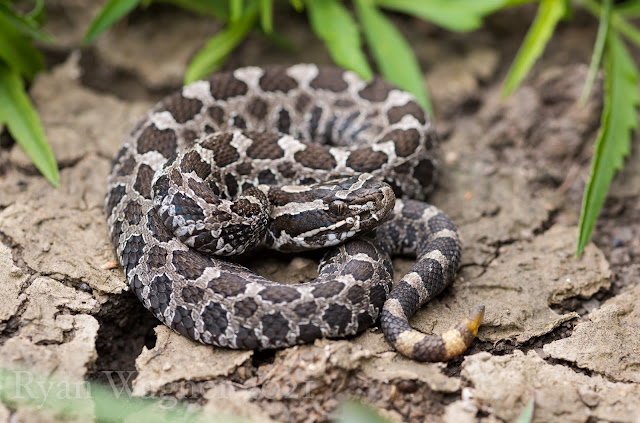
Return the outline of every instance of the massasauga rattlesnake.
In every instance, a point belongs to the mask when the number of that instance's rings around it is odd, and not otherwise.
[[[418,360],[444,360],[460,354],[474,338],[484,310],[477,307],[472,316],[440,335],[425,335],[411,329],[406,319],[453,280],[459,261],[461,248],[455,226],[443,212],[421,201],[432,185],[438,162],[434,129],[413,96],[377,78],[367,84],[353,73],[336,68],[302,64],[288,67],[246,67],[190,84],[157,104],[132,132],[116,155],[108,183],[106,207],[111,237],[131,287],[145,307],[168,326],[194,340],[224,347],[253,349],[285,347],[319,338],[352,335],[372,325],[380,317],[385,337],[400,353]],[[330,247],[319,267],[319,278],[306,284],[290,285],[271,282],[220,256],[239,254],[260,244],[283,251]],[[418,257],[415,265],[392,290],[391,254],[409,254]]]

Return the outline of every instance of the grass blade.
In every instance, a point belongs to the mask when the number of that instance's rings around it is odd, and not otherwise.
[[[604,0],[602,9],[599,21],[599,25],[593,52],[585,84],[580,97],[580,103],[584,105],[591,91],[598,71],[603,53],[608,31],[611,11],[611,0]]]
[[[539,0],[507,0],[504,5],[505,8],[522,5],[523,4],[527,3],[531,3]]]
[[[29,37],[48,42],[54,41],[54,37],[42,31],[38,27],[38,23],[33,19],[27,16],[23,16],[12,10],[8,4],[0,3],[0,14],[13,25],[13,27]]]
[[[607,53],[605,57],[605,92],[600,131],[597,136],[592,163],[591,175],[584,192],[579,227],[579,234],[576,252],[578,256],[583,252],[605,199],[608,188],[616,171],[622,167],[624,158],[629,153],[632,131],[638,127],[638,113],[637,108],[640,103],[640,95],[638,91],[638,70],[627,50],[615,31],[609,31],[607,39]]]
[[[618,7],[614,7],[611,12],[610,21],[610,27],[613,28],[621,34],[625,36],[625,38],[637,45],[640,46],[640,31],[631,24],[618,13]],[[580,4],[588,11],[595,16],[601,16],[602,10],[600,3],[592,0],[579,0]]]
[[[504,7],[510,1],[506,0],[432,0],[428,1],[406,0],[376,0],[377,5],[384,8],[412,15],[435,23],[443,27],[452,31],[464,32],[474,30],[481,26],[483,17]]]
[[[206,44],[193,58],[189,64],[184,79],[185,84],[204,78],[221,66],[228,55],[246,36],[256,23],[258,14],[257,3],[253,2],[245,11],[245,13],[239,20],[229,23],[227,27],[210,39]]]
[[[228,0],[156,0],[154,1],[169,3],[181,8],[192,11],[198,14],[208,15],[226,22],[229,20],[229,9]],[[146,0],[150,2],[152,0]],[[143,2],[143,7],[145,6]]]
[[[302,0],[290,0],[290,3],[293,8],[298,12],[300,12],[304,10],[304,4]]]
[[[260,10],[261,26],[263,31],[267,34],[272,33],[273,29],[273,0],[260,0]]]
[[[621,18],[616,14],[612,14],[612,26],[614,27],[630,41],[640,47],[640,31],[631,24],[625,20]]]
[[[45,138],[44,132],[37,114],[24,89],[23,83],[19,74],[0,62],[0,122],[4,123],[15,140],[22,148],[38,169],[53,186],[59,186],[59,178],[57,165],[52,152]]]
[[[534,410],[535,406],[535,392],[533,392],[530,399],[523,410],[514,423],[531,423],[533,419]]]
[[[334,420],[335,423],[391,423],[382,417],[371,408],[360,403],[352,401],[349,401],[344,403],[339,407],[337,419]]]
[[[361,48],[361,42],[357,25],[346,8],[338,0],[309,0],[306,4],[312,29],[316,35],[324,41],[334,61],[342,67],[352,70],[366,80],[371,80],[373,73]]]
[[[10,68],[29,79],[32,79],[38,71],[44,67],[44,62],[42,56],[31,44],[29,40],[16,29],[11,24],[3,15],[0,15],[0,62],[4,61]]]
[[[511,94],[522,81],[533,65],[542,53],[548,41],[551,37],[557,24],[560,19],[566,12],[566,4],[565,0],[541,0],[535,19],[526,36],[509,70],[502,93],[505,97]]]
[[[83,44],[88,44],[94,40],[95,38],[125,15],[135,8],[139,4],[140,0],[109,0],[92,21],[83,40]]]
[[[237,22],[241,17],[243,13],[243,0],[230,0],[230,18],[231,22]]]
[[[294,54],[299,51],[298,47],[287,37],[285,35],[281,34],[276,31],[271,31],[273,32],[264,34],[265,38],[271,43],[277,47],[289,53]]]
[[[426,93],[423,77],[419,64],[410,46],[394,25],[374,6],[370,0],[357,0],[355,4],[357,13],[368,45],[383,76],[399,87],[412,93],[424,109],[432,116],[432,108]]]
[[[32,10],[25,14],[25,17],[35,22],[38,26],[42,26],[44,24],[45,16],[45,0],[34,0],[34,5]]]
[[[625,17],[634,18],[640,16],[640,2],[636,1],[628,1],[621,4],[616,5],[615,9],[616,13],[620,15]]]

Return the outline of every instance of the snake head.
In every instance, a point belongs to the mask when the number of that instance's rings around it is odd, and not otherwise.
[[[357,236],[367,233],[381,224],[387,219],[395,204],[395,196],[390,185],[377,179],[372,174],[364,174],[306,185],[271,187],[269,194],[271,206],[271,216],[266,243],[272,248],[287,252],[321,248],[337,245]]]

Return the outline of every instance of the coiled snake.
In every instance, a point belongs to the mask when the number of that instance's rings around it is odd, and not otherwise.
[[[319,337],[338,337],[358,333],[380,319],[385,337],[400,353],[420,361],[446,360],[463,352],[476,334],[484,309],[476,308],[469,317],[441,335],[425,335],[410,328],[407,318],[450,283],[459,264],[461,246],[455,226],[443,212],[421,201],[433,183],[438,161],[436,140],[432,125],[413,97],[378,78],[366,83],[353,73],[336,68],[302,64],[292,66],[246,67],[190,84],[158,103],[131,133],[115,157],[107,183],[106,214],[117,255],[131,287],[145,307],[166,325],[196,341],[225,347],[249,349],[277,348],[311,341]],[[319,266],[319,278],[309,283],[290,285],[271,282],[219,256],[240,254],[260,244],[286,252],[331,246]],[[418,257],[414,266],[393,289],[390,254],[409,254]]]

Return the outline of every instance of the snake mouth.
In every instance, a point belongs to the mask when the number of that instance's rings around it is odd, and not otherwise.
[[[383,182],[379,182],[375,189],[370,192],[366,201],[359,205],[359,217],[360,221],[359,226],[359,232],[364,233],[371,231],[389,219],[395,206],[396,197],[391,186]]]
[[[372,212],[371,217],[378,222],[382,223],[389,219],[393,210],[395,206],[396,198],[395,194],[392,188],[389,184],[384,183],[381,189],[380,197],[378,201],[380,205],[379,209],[375,212]]]

